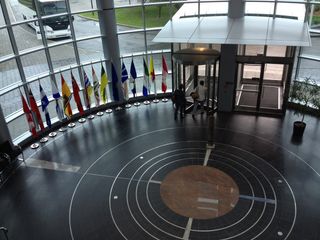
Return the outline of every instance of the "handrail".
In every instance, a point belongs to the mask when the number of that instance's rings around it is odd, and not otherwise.
[[[0,227],[0,231],[2,231],[6,239],[7,240],[9,240],[7,233],[8,235],[8,229],[4,227]]]

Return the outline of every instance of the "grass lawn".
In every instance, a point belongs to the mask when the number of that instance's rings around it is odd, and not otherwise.
[[[142,14],[142,7],[135,7],[131,8],[116,9],[116,18],[117,24],[133,27],[139,28],[143,27]],[[170,17],[169,6],[165,5],[161,5],[161,13],[159,18],[159,6],[150,6],[146,7],[146,12],[145,10],[146,18],[146,27],[149,28],[156,27],[160,27],[164,26]],[[79,15],[89,18],[95,20],[99,20],[96,12],[94,14],[90,13],[85,13]],[[178,9],[173,8],[173,15]]]

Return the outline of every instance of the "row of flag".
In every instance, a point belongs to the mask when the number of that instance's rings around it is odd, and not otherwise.
[[[105,104],[108,98],[107,93],[108,77],[102,64],[101,67],[101,74],[100,83],[93,67],[92,68],[92,72],[93,86],[92,86],[89,78],[84,69],[83,71],[84,81],[84,96],[86,107],[86,109],[90,109],[91,103],[91,97],[93,93],[96,105],[99,106],[101,100]],[[62,74],[60,74],[61,80],[61,89],[63,104],[63,109],[60,102],[61,96],[55,83],[51,81],[52,93],[56,106],[55,106],[57,115],[60,121],[62,121],[66,115],[69,120],[73,114],[70,102],[72,98],[72,93]],[[44,130],[44,125],[36,101],[30,88],[29,87],[28,92],[29,105],[21,92],[20,91],[23,108],[29,126],[29,130],[33,136],[37,136],[37,130]],[[154,92],[156,96],[156,82],[153,58],[151,55],[149,63],[149,70],[145,60],[143,58],[144,72],[143,88],[142,90],[143,96],[148,96],[150,93],[150,79],[154,86]],[[83,115],[84,111],[80,96],[80,88],[71,70],[72,87],[74,100],[80,115]],[[41,100],[41,108],[45,116],[46,122],[48,127],[51,128],[51,119],[48,110],[49,101],[47,96],[40,83],[39,84],[39,88]],[[121,83],[124,100],[129,100],[128,82],[129,76],[124,62],[122,62],[121,77]],[[112,85],[112,92],[114,101],[119,101],[120,99],[118,88],[118,77],[113,63],[111,63]],[[137,75],[135,65],[132,58],[130,69],[130,76],[131,92],[135,98],[137,94],[136,87],[136,81]],[[162,56],[162,83],[161,90],[165,93],[167,89],[166,79],[168,74],[168,68],[164,56]]]

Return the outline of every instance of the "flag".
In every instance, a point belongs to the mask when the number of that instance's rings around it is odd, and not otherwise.
[[[148,92],[149,88],[148,90],[149,82],[149,73],[147,63],[146,65],[145,59],[143,59],[144,71],[144,75],[143,90],[143,96],[148,96]]]
[[[125,100],[128,100],[129,98],[128,87],[127,83],[128,77],[128,73],[125,66],[124,61],[122,64],[122,78],[121,76],[122,83],[123,93]]]
[[[35,124],[36,122],[36,127],[38,123],[39,126],[40,125],[41,130],[45,129],[44,128],[43,122],[41,116],[40,112],[35,99],[32,93],[31,88],[29,88],[29,94],[30,106],[31,110],[35,115],[33,116],[37,119],[34,119]]]
[[[33,136],[36,136],[37,134],[35,124],[33,120],[32,114],[28,105],[24,97],[20,91],[21,97],[23,108],[24,113],[25,113],[29,128],[30,133],[31,132]]]
[[[153,83],[155,80],[155,74],[154,65],[153,58],[151,55],[150,60],[150,65],[149,63],[150,72],[150,76]]]
[[[94,68],[92,66],[92,73],[94,93],[95,98],[96,102],[96,106],[99,106],[100,104],[99,88],[99,81],[96,75]]]
[[[103,103],[106,103],[107,101],[107,91],[106,87],[108,84],[108,78],[107,76],[104,68],[102,64],[101,67],[101,79],[100,90],[100,94],[102,98]]]
[[[150,70],[150,76],[152,81],[154,85],[154,94],[157,95],[156,86],[155,76],[154,63],[152,55],[150,58],[150,62],[149,66]],[[150,92],[150,89],[149,90]]]
[[[56,105],[56,112],[58,117],[60,121],[62,121],[64,117],[64,115],[60,102],[60,100],[59,100],[61,96],[57,88],[56,84],[52,81],[51,82],[53,97],[55,99]]]
[[[71,70],[71,72],[72,86],[74,98],[75,101],[79,112],[82,116],[84,112],[81,100],[80,95],[79,96],[80,89],[74,76],[72,72]]]
[[[91,83],[85,71],[86,70],[83,70],[85,85],[85,91],[86,105],[87,109],[90,109],[91,103],[91,99],[92,91],[93,91]]]
[[[119,100],[118,84],[117,86],[118,82],[118,78],[116,70],[112,62],[111,61],[112,75],[112,85],[113,95],[114,101],[119,101],[120,99]]]
[[[132,58],[130,69],[130,73],[131,77],[130,81],[133,85],[132,89],[131,90],[135,98],[136,94],[136,85],[135,81],[137,77],[136,69]]]
[[[162,56],[162,91],[165,93],[167,89],[166,79],[168,74],[168,69],[166,61],[163,55]]]
[[[45,114],[46,122],[48,127],[51,128],[51,121],[49,113],[47,108],[49,104],[49,101],[41,85],[39,83],[40,92],[41,102],[42,110]]]
[[[64,112],[68,119],[72,116],[72,111],[70,103],[72,96],[71,92],[67,84],[64,79],[62,73],[61,75],[61,83],[62,95],[64,108]]]

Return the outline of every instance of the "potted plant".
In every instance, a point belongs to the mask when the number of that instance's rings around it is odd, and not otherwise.
[[[311,79],[311,77],[306,77],[301,81],[294,81],[291,90],[290,96],[291,100],[295,102],[296,103],[295,108],[295,114],[300,115],[302,116],[301,120],[297,121],[294,122],[293,131],[293,135],[299,137],[303,135],[306,125],[304,121],[305,114],[308,109],[310,104],[312,103],[312,99],[317,95],[318,88],[314,80]]]

